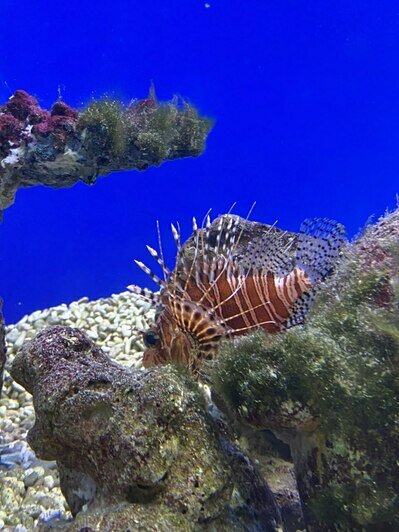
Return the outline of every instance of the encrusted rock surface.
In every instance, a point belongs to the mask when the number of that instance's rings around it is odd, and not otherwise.
[[[0,212],[13,203],[17,188],[40,184],[58,188],[71,186],[79,180],[92,185],[100,175],[104,176],[116,170],[136,169],[142,170],[167,160],[200,155],[204,148],[206,138],[211,126],[210,121],[200,117],[193,107],[184,103],[180,104],[176,99],[166,104],[159,104],[152,90],[148,98],[134,101],[125,108],[120,102],[108,99],[93,102],[80,113],[62,101],[56,102],[50,110],[42,109],[36,99],[23,90],[17,90],[5,106],[0,106]]]
[[[318,293],[306,324],[275,335],[254,334],[225,346],[211,371],[211,380],[220,400],[235,419],[256,429],[270,429],[290,446],[307,529],[311,531],[348,530],[399,530],[399,477],[397,467],[399,451],[399,421],[397,400],[399,396],[399,209],[366,228],[363,235],[345,249],[336,273]]]
[[[13,363],[12,376],[33,395],[36,421],[27,438],[40,459],[57,460],[60,471],[60,486],[74,514],[79,514],[69,530],[79,530],[82,526],[112,530],[128,522],[146,530],[194,529],[274,530],[279,520],[278,511],[270,490],[247,459],[231,443],[223,428],[207,413],[203,397],[193,382],[171,366],[142,371],[127,370],[112,361],[80,330],[56,326],[44,330],[36,339],[25,344]],[[86,504],[90,507],[87,512],[81,511]]]
[[[34,425],[34,412],[31,395],[10,377],[9,370],[16,355],[25,341],[33,339],[45,326],[60,325],[81,328],[115,361],[127,368],[141,368],[144,347],[138,329],[147,329],[146,320],[152,321],[153,310],[145,303],[128,291],[111,297],[92,301],[83,298],[70,304],[36,311],[24,317],[17,323],[6,327],[6,341],[8,356],[5,373],[4,392],[0,402],[0,484],[9,486],[0,505],[0,529],[10,531],[19,526],[20,532],[39,526],[55,527],[57,522],[61,528],[70,515],[68,506],[60,491],[58,469],[55,461],[42,461],[36,457],[26,442],[27,431]],[[248,455],[255,458],[279,502],[284,522],[284,530],[292,532],[302,527],[288,525],[298,513],[298,499],[292,475],[292,465],[285,454],[282,460],[269,448],[264,445],[260,454],[240,438],[240,444]],[[119,505],[112,510],[120,511]]]

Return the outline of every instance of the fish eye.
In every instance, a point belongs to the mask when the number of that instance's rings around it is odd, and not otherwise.
[[[145,346],[148,347],[153,347],[158,343],[159,339],[160,339],[158,334],[153,331],[149,331],[145,333],[143,338]]]

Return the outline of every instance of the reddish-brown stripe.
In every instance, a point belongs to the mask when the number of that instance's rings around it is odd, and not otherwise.
[[[262,279],[258,273],[254,278],[254,283],[257,295],[259,299],[263,306],[256,309],[256,313],[258,318],[258,322],[274,321],[274,317],[273,317],[270,303],[267,298],[264,294],[262,290]],[[270,330],[270,327],[274,327],[273,323],[262,326],[267,330]]]
[[[252,307],[258,307],[251,312],[251,324],[261,323],[271,320],[270,314],[267,309],[264,305],[264,300],[261,296],[261,294],[258,290],[259,286],[255,277],[256,274],[250,276],[246,282],[247,293]]]
[[[231,285],[226,275],[224,275],[218,284],[221,300],[224,300],[225,302],[218,310],[218,315],[223,319],[231,318],[230,317],[240,313],[241,310],[236,299],[236,295],[232,296],[235,287]],[[229,327],[233,327],[232,323],[236,320],[232,320],[227,322]]]
[[[280,319],[276,312],[274,305],[275,302],[271,299],[268,288],[267,274],[262,274],[259,281],[260,285],[265,300],[269,302],[268,306],[268,310],[270,314],[271,320],[272,320],[279,324]],[[266,330],[273,330],[273,331],[279,328],[274,325],[270,325],[269,327],[265,327]]]
[[[273,304],[273,306],[281,324],[285,320],[289,317],[289,310],[284,304],[278,296],[275,285],[274,274],[268,271],[266,281],[269,294],[270,300]]]
[[[298,281],[298,277],[297,272],[298,274],[298,269],[296,268],[295,267],[293,271],[294,279],[294,287],[298,298],[302,295],[302,291],[300,285]]]
[[[289,279],[287,276],[283,281],[283,289],[284,295],[288,303],[292,304],[292,298],[290,294],[288,289],[289,283]]]
[[[248,308],[245,302],[245,298],[243,296],[242,291],[245,286],[245,279],[241,276],[234,279],[236,282],[231,284],[231,290],[234,295],[231,299],[234,303],[233,311],[231,311],[231,308],[225,310],[229,310],[229,318],[238,314],[240,314],[233,319],[228,321],[228,326],[234,329],[238,329],[250,326],[251,322],[248,316],[244,312]],[[237,286],[241,287],[236,291]]]

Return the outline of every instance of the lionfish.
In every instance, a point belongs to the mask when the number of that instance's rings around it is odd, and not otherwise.
[[[216,220],[216,236],[212,238],[214,246],[210,247],[211,223],[208,213],[200,229],[193,218],[193,257],[187,259],[186,246],[182,248],[180,229],[172,224],[171,228],[177,250],[175,269],[171,271],[166,265],[164,260],[158,223],[159,252],[147,245],[148,251],[162,269],[164,278],[160,278],[139,260],[134,262],[160,286],[160,293],[155,293],[133,285],[128,288],[157,307],[154,325],[144,332],[145,349],[143,360],[145,368],[170,362],[184,364],[198,379],[203,362],[215,358],[221,340],[236,337],[260,328],[270,334],[303,322],[314,292],[326,276],[330,274],[339,255],[344,239],[344,229],[342,225],[327,219],[304,220],[297,238],[281,238],[287,234],[272,227],[259,238],[249,244],[243,257],[239,258],[236,252],[244,227],[239,231],[240,217],[231,215],[223,216]]]

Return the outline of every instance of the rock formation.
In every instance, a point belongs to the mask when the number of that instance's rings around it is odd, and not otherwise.
[[[41,184],[55,188],[69,187],[81,180],[90,185],[94,184],[99,176],[104,176],[114,171],[133,169],[144,170],[150,166],[157,166],[167,160],[200,155],[204,149],[207,135],[211,127],[210,120],[200,117],[194,107],[174,99],[171,103],[159,104],[152,88],[148,98],[134,101],[126,107],[116,100],[105,99],[93,102],[79,113],[60,100],[53,105],[50,111],[40,107],[37,99],[22,90],[17,90],[5,105],[0,106],[0,222],[2,211],[13,203],[17,189]],[[1,346],[2,337],[0,332],[0,392],[5,353]]]
[[[208,414],[203,396],[190,378],[171,366],[142,371],[128,370],[112,362],[81,330],[57,326],[43,330],[35,340],[26,343],[15,359],[12,370],[12,377],[33,394],[36,421],[27,438],[39,458],[58,461],[61,488],[75,518],[73,523],[64,525],[67,530],[97,529],[108,530],[142,529],[147,530],[275,530],[279,522],[279,513],[270,490],[249,461],[231,442],[223,425]]]
[[[335,275],[319,291],[306,324],[275,335],[256,333],[223,347],[221,355],[210,370],[215,396],[235,420],[254,429],[270,429],[279,438],[288,443],[291,448],[307,531],[346,530],[397,530],[399,526],[399,477],[396,463],[399,452],[398,410],[399,384],[398,371],[399,349],[399,209],[367,228],[356,242],[345,249]]]
[[[92,102],[81,113],[61,101],[56,102],[50,111],[41,108],[35,98],[22,90],[17,90],[5,106],[0,106],[0,212],[13,203],[17,188],[40,184],[57,188],[71,186],[79,180],[91,185],[95,183],[98,176],[104,176],[114,171],[132,169],[143,170],[151,166],[157,166],[167,160],[200,155],[204,148],[206,138],[212,122],[199,116],[195,108],[176,99],[166,104],[161,104],[156,100],[153,89],[148,98],[134,101],[126,108],[118,101],[106,99]]]

